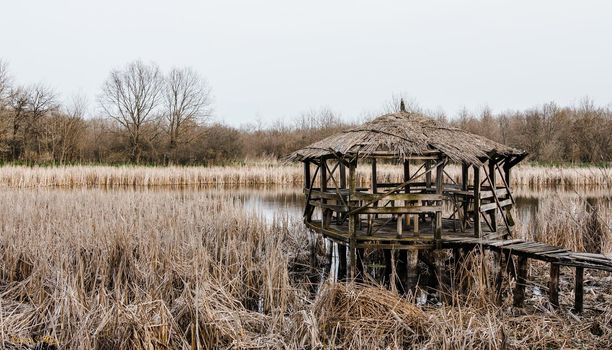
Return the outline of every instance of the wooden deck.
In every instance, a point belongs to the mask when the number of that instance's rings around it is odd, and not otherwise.
[[[457,220],[444,219],[441,240],[435,241],[431,223],[426,221],[419,224],[418,232],[414,232],[413,227],[406,225],[406,231],[399,237],[397,233],[396,221],[380,218],[372,222],[372,228],[368,230],[368,224],[365,220],[357,224],[354,246],[357,250],[363,249],[404,250],[439,249],[452,249],[455,255],[462,251],[477,248],[495,253],[497,268],[499,275],[496,280],[496,288],[501,296],[503,274],[505,270],[517,281],[514,293],[514,306],[521,306],[524,300],[529,258],[550,263],[549,297],[551,305],[559,307],[559,284],[560,266],[575,268],[575,293],[574,310],[581,313],[583,309],[583,279],[584,269],[591,269],[612,272],[612,259],[601,254],[574,252],[564,248],[539,242],[526,241],[519,239],[503,239],[507,232],[499,229],[497,233],[483,230],[481,238],[474,237],[472,231],[460,232]],[[347,224],[334,222],[323,228],[321,221],[306,222],[307,227],[346,248],[351,240]]]

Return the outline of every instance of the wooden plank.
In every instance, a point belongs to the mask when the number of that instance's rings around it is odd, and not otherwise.
[[[383,196],[385,200],[391,200],[414,201],[442,201],[444,198],[443,194],[420,194],[398,193],[394,193]],[[357,200],[372,201],[380,198],[383,193],[374,194],[370,193],[364,193],[358,192],[351,196],[351,200]]]
[[[576,253],[572,252],[571,255],[572,258],[586,261],[595,263],[599,263],[612,266],[612,260],[606,258],[605,256],[601,255],[601,257],[594,257],[589,255],[585,255],[580,253]]]
[[[484,204],[480,207],[480,211],[483,213],[493,210],[496,210],[498,207],[497,203],[496,202]],[[505,200],[499,202],[499,207],[503,208],[507,206],[512,205],[512,202],[509,198]]]
[[[494,196],[493,191],[489,190],[490,191],[482,191],[480,194],[480,198],[482,199],[486,199],[493,198]],[[499,197],[502,197],[507,195],[509,193],[507,189],[503,188],[495,190],[495,194]]]
[[[322,204],[318,201],[312,200],[308,203],[311,205],[325,209],[329,209],[340,212],[347,212],[349,211],[349,207],[345,206],[346,205],[334,204]]]
[[[407,207],[367,207],[359,210],[357,213],[364,214],[410,214],[429,213],[433,213],[444,210],[442,206],[411,206]]]
[[[335,191],[337,190],[334,188],[328,188],[328,192],[319,191],[321,190],[313,189],[311,192],[311,199],[322,199],[320,198],[327,199],[337,199],[340,197]],[[345,199],[349,195],[341,192],[340,192]]]
[[[514,239],[510,240],[505,240],[497,242],[490,244],[491,246],[498,247],[502,247],[508,245],[519,243],[523,243],[524,241],[520,239]]]
[[[435,247],[433,240],[432,243],[420,243],[410,244],[388,243],[378,243],[358,242],[356,246],[362,249],[382,249],[405,250],[424,250],[431,249]]]

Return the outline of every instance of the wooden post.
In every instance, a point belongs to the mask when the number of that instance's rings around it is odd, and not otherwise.
[[[348,229],[349,241],[350,268],[349,274],[351,279],[355,279],[357,273],[356,268],[357,261],[356,252],[356,240],[357,222],[359,218],[359,214],[351,214],[349,217],[349,225]],[[349,191],[352,196],[356,193],[356,161],[349,164]]]
[[[488,164],[488,169],[489,167],[488,173],[491,184],[491,189],[492,191],[496,191],[496,176],[497,170],[496,172],[495,162],[491,159],[489,159]],[[492,230],[493,232],[497,232],[497,209],[491,211],[489,217],[490,217]]]
[[[326,265],[327,274],[328,272],[326,279],[333,275],[332,269],[333,263],[334,243],[331,239],[324,239],[324,243],[328,244],[328,247],[326,259],[327,267]]]
[[[455,290],[459,291],[461,289],[459,288],[460,282],[460,273],[462,258],[461,254],[461,250],[458,248],[453,248],[452,252],[453,256],[453,268],[452,289]]]
[[[327,183],[328,179],[327,174],[326,157],[320,157],[320,189],[322,193],[327,191]],[[325,204],[327,203],[327,199],[322,195],[320,199],[321,207],[321,233],[323,233],[322,230],[328,226],[328,210],[324,208]]]
[[[407,250],[406,263],[406,275],[407,273],[406,282],[406,288],[412,290],[417,287],[418,279],[417,269],[418,261],[418,255],[419,251],[415,249],[416,250]]]
[[[426,188],[427,190],[431,189],[432,184],[432,180],[431,171],[429,171],[431,168],[431,162],[428,160],[426,160],[425,163],[425,170],[427,171],[426,176]]]
[[[582,267],[576,267],[575,276],[575,288],[574,309],[575,313],[582,313],[584,309],[583,304],[583,300],[584,288],[583,284],[584,268]]]
[[[474,223],[474,237],[481,237],[482,230],[481,226],[480,213],[480,167],[476,165],[473,166],[474,172],[474,211],[473,215]]]
[[[357,248],[356,251],[356,264],[357,272],[356,279],[359,281],[363,281],[365,277],[365,272],[364,256],[365,250],[362,248]]]
[[[550,268],[549,294],[550,303],[553,307],[558,308],[559,306],[559,278],[560,268],[559,264],[555,263],[551,263]]]
[[[466,192],[468,191],[469,171],[469,165],[465,163],[462,163],[462,180],[461,187],[462,191]],[[468,211],[469,201],[468,197],[464,195],[463,198],[463,220],[461,228],[463,233],[465,222],[470,219],[468,219]]]
[[[311,186],[311,180],[310,165],[310,161],[306,160],[304,162],[304,189],[308,190]]]
[[[346,168],[343,160],[338,160],[339,164],[339,178],[340,176],[339,182],[340,190],[345,190],[346,188]],[[346,217],[346,214],[338,210],[337,215],[338,223],[339,225],[343,223]],[[343,191],[339,191],[342,197],[343,196],[344,198],[345,194]]]
[[[377,163],[376,158],[372,158],[371,167],[371,187],[372,193],[377,193]]]
[[[347,256],[346,245],[343,243],[337,243],[338,257],[338,277],[337,277],[339,281],[345,280],[347,275]]]
[[[320,157],[320,187],[322,192],[327,190],[327,180],[328,182],[327,173],[326,160],[324,157]]]
[[[377,193],[377,162],[376,158],[372,158],[371,161],[371,191],[373,194]],[[374,218],[378,218],[376,214],[368,214],[368,234],[372,234],[372,227],[374,222]],[[373,202],[373,207],[377,207],[378,203],[376,201],[374,204]]]
[[[517,265],[517,273],[516,288],[515,286],[513,305],[517,307],[522,307],[525,297],[525,286],[527,278],[528,264],[528,257],[521,255],[519,255]],[[508,259],[512,259],[512,255],[508,255]]]
[[[497,270],[496,273],[495,285],[496,297],[495,301],[498,306],[502,304],[503,281],[504,261],[504,254],[501,252],[497,252],[494,254],[494,258]]]
[[[397,221],[397,237],[400,238],[403,236],[403,216],[402,214],[398,214],[396,221]]]
[[[509,158],[506,158],[503,168],[505,177],[505,181],[508,187],[508,190],[510,190],[511,172],[511,168],[509,165]]]
[[[398,277],[397,283],[397,287],[400,294],[406,293],[408,291],[407,284],[408,270],[407,272],[408,262],[407,260],[408,254],[407,250],[401,249],[398,253],[398,258],[396,262],[397,265],[396,269]]]
[[[304,190],[309,192],[307,193],[311,193],[311,189],[313,186],[311,175],[310,162],[309,160],[304,160]],[[312,213],[314,208],[309,202],[310,196],[306,196],[304,216],[306,222],[312,222]]]
[[[408,159],[407,159],[403,161],[403,181],[407,183],[410,178],[410,163]],[[405,214],[407,215],[404,215],[405,219],[407,225],[410,225],[410,220],[413,215],[409,214]],[[410,184],[407,184],[405,188],[405,193],[410,193]],[[406,207],[410,204],[408,201],[404,201],[403,205]],[[415,220],[418,220],[418,216],[419,215],[415,216]],[[414,230],[414,225],[413,228]]]
[[[392,254],[392,250],[390,249],[383,249],[383,255],[384,259],[385,267],[383,275],[383,283],[388,286],[391,287],[392,265],[392,260],[391,256]]]
[[[436,246],[439,247],[441,243],[442,229],[442,209],[436,211],[435,216],[435,228],[434,237],[436,241]],[[436,194],[443,195],[443,180],[444,172],[443,174],[444,167],[444,163],[442,163],[437,166],[436,171]],[[435,202],[438,204],[438,201]]]
[[[408,159],[405,159],[403,163],[403,178],[404,182],[407,182],[410,178],[410,163]],[[405,193],[410,193],[410,184],[408,184],[405,188]]]
[[[340,188],[342,189],[346,189],[346,168],[343,162],[341,160],[339,166],[340,182],[339,180]]]

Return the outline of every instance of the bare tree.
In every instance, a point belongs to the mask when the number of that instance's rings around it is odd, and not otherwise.
[[[9,95],[9,111],[6,113],[10,130],[9,143],[10,151],[12,160],[18,160],[22,158],[24,153],[29,147],[33,148],[38,155],[41,151],[40,136],[41,136],[42,118],[49,113],[58,109],[57,96],[53,90],[46,86],[41,84],[37,84],[26,88],[19,87],[11,91]]]
[[[146,142],[144,138],[144,131],[147,125],[158,118],[163,82],[163,77],[157,65],[153,64],[147,65],[139,60],[129,64],[123,70],[113,70],[103,85],[102,93],[99,97],[99,103],[106,116],[118,122],[127,132],[130,150],[130,160],[139,164],[142,152],[142,147]]]
[[[12,80],[9,74],[8,69],[8,64],[4,61],[0,59],[0,111],[4,107],[7,99],[8,99],[12,86]]]
[[[174,68],[167,74],[165,88],[165,111],[164,115],[166,119],[169,142],[169,149],[173,161],[176,157],[175,152],[176,148],[179,143],[188,143],[191,141],[186,132],[189,126],[200,125],[204,123],[210,116],[212,111],[211,106],[210,88],[206,81],[194,70],[190,68]]]
[[[72,98],[71,103],[60,112],[52,116],[46,126],[47,138],[49,141],[53,160],[63,165],[66,160],[74,159],[83,142],[83,136],[86,130],[85,117],[87,109],[87,99],[81,95],[77,95]]]

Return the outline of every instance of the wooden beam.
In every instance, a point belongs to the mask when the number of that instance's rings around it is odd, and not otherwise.
[[[551,263],[550,268],[549,292],[550,302],[553,307],[558,308],[559,306],[559,283],[560,265],[556,263]]]
[[[429,189],[432,187],[431,165],[431,161],[427,160],[425,161],[426,179],[426,188]]]
[[[410,177],[410,161],[408,160],[404,160],[403,165],[403,181],[405,182],[409,181]],[[405,189],[405,193],[410,193],[410,185],[407,185]]]
[[[495,287],[496,295],[495,302],[498,306],[502,304],[503,291],[504,265],[504,254],[501,252],[494,252],[494,258],[497,270],[496,272]]]
[[[310,167],[310,163],[307,159],[305,162],[304,160],[304,189],[309,189],[311,186],[311,180]]]
[[[337,245],[338,257],[338,272],[337,277],[339,281],[345,280],[347,275],[347,256],[346,245],[342,243],[336,243]]]
[[[465,163],[462,163],[462,178],[461,187],[462,191],[466,192],[468,191],[469,183],[468,184],[469,178],[469,165]],[[464,196],[462,201],[463,207],[463,221],[465,221],[461,223],[462,227],[462,233],[464,229],[468,220],[468,214],[469,198],[466,196]]]
[[[583,286],[584,268],[582,267],[576,267],[575,272],[575,285],[574,308],[574,312],[578,313],[582,313],[584,309],[583,305],[584,285]]]
[[[436,194],[441,195],[443,194],[444,186],[443,180],[445,163],[443,162],[437,166],[436,171]],[[435,227],[434,236],[437,245],[439,244],[441,239],[442,233],[442,208],[441,208],[435,212]]]
[[[323,156],[320,159],[320,185],[321,191],[325,192],[327,189],[327,180],[328,182],[327,171],[326,160]]]
[[[376,158],[372,158],[371,163],[371,189],[372,193],[377,193],[377,163]]]
[[[346,166],[343,164],[345,163],[340,162],[339,168],[340,180],[340,188],[342,189],[346,189]]]
[[[441,194],[427,194],[413,193],[409,194],[403,193],[398,193],[394,194],[389,194],[384,196],[384,200],[392,200],[415,201],[440,201],[444,199],[444,196]],[[369,201],[380,200],[381,197],[380,194],[356,193],[351,199]]]
[[[491,158],[488,162],[488,166],[489,170],[488,174],[491,187],[491,190],[493,191],[493,195],[495,198],[496,194],[496,174],[495,163]],[[493,232],[497,232],[497,209],[490,211],[489,215],[491,223],[491,228]]]
[[[516,307],[522,307],[525,299],[525,287],[527,278],[528,264],[528,258],[525,256],[519,254],[516,269],[517,278],[516,279],[516,285],[515,287],[513,305]],[[510,254],[507,259],[513,259]]]
[[[357,244],[356,239],[357,223],[359,219],[359,214],[354,213],[350,213],[349,216],[348,232],[349,238],[349,245],[350,267],[349,275],[351,280],[355,280],[357,273],[357,265],[356,246]],[[351,162],[349,166],[349,192],[351,196],[355,194],[356,182],[356,162]]]
[[[383,255],[384,259],[385,267],[383,275],[383,283],[389,287],[391,287],[392,265],[392,260],[391,256],[392,254],[392,250],[388,249],[383,249]]]
[[[474,237],[481,237],[482,231],[480,216],[480,183],[481,185],[480,178],[480,167],[476,165],[473,166],[474,174],[474,210],[473,214],[474,226]]]

